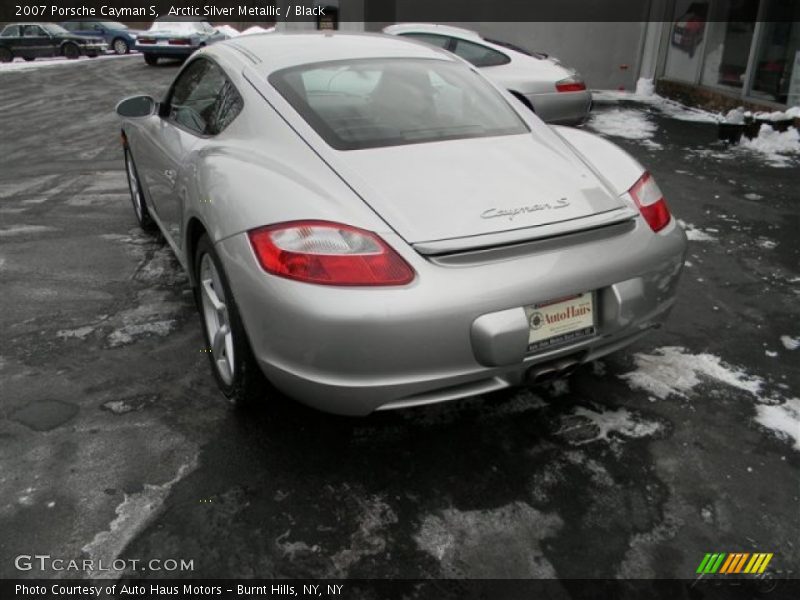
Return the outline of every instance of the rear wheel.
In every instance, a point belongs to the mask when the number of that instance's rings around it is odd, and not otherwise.
[[[112,41],[112,47],[114,51],[118,55],[122,55],[130,53],[130,48],[127,41],[121,38],[118,38]]]
[[[197,283],[195,290],[196,301],[200,314],[209,357],[214,376],[221,391],[232,405],[243,406],[263,398],[267,393],[268,385],[254,357],[221,262],[208,236],[204,234],[198,241],[194,259],[195,279]]]
[[[141,187],[140,181],[130,149],[126,147],[124,151],[126,170],[132,202],[135,214],[141,228],[147,232],[155,232],[157,227],[149,212]]]
[[[78,46],[72,43],[69,43],[64,46],[63,51],[63,55],[68,59],[72,60],[76,59],[80,57],[80,50]]]
[[[144,59],[146,64],[150,66],[153,66],[157,65],[158,61],[158,56],[157,56],[150,54],[144,54]]]
[[[13,61],[14,56],[12,52],[8,48],[0,48],[0,63],[7,63]]]
[[[34,61],[36,59],[33,57],[23,57],[24,60],[28,62]]]

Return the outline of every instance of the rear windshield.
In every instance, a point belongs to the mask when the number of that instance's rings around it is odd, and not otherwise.
[[[277,71],[269,76],[269,81],[292,106],[327,143],[336,149],[349,150],[458,139],[528,133],[529,129],[499,93],[478,75],[461,63],[432,59],[363,59],[309,64]]]

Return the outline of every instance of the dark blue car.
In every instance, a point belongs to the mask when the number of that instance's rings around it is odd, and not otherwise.
[[[67,30],[77,35],[84,36],[102,37],[113,51],[119,55],[127,54],[134,48],[139,31],[130,29],[125,25],[119,22],[87,19],[88,20],[74,20],[65,22],[61,24]]]

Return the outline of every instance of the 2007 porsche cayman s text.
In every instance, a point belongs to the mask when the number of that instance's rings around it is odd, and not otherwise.
[[[578,365],[626,346],[662,323],[673,304],[687,243],[653,178],[630,156],[604,139],[577,129],[549,126],[455,54],[390,35],[320,34],[267,34],[237,38],[198,51],[181,70],[162,102],[141,95],[118,104],[132,202],[141,227],[163,232],[194,284],[215,377],[225,395],[234,402],[265,395],[267,381],[286,394],[326,411],[355,415],[458,398],[565,374]]]

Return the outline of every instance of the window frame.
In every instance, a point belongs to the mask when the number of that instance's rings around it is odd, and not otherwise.
[[[245,105],[245,100],[239,89],[234,83],[219,63],[211,57],[207,56],[199,56],[188,62],[175,79],[170,86],[163,100],[160,104],[158,113],[160,118],[175,127],[196,137],[204,139],[214,138],[224,132],[239,116],[243,112]],[[200,132],[190,128],[178,122],[169,116],[172,99],[174,95],[176,85],[186,71],[200,61],[205,61],[220,71],[224,79],[234,90],[241,100],[242,108],[234,118],[221,130],[213,134]]]

